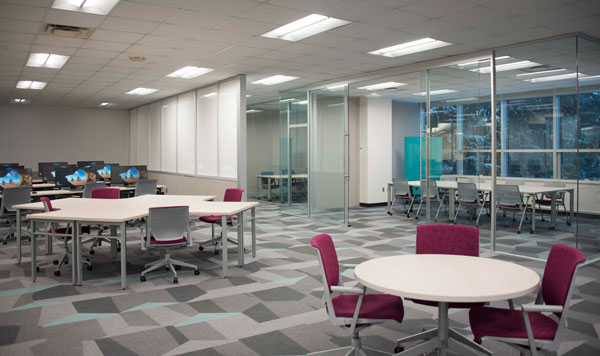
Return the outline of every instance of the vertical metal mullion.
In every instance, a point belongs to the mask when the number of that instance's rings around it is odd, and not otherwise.
[[[312,163],[313,161],[312,157],[314,149],[312,140],[313,134],[312,129],[313,125],[312,122],[313,100],[311,91],[307,90],[308,105],[307,108],[307,140],[308,138],[307,157],[308,161],[307,166],[307,187],[308,191],[307,198],[307,218],[310,219],[312,215],[312,209],[311,202],[312,190],[314,187],[312,183],[313,175]]]
[[[343,156],[344,164],[344,223],[346,226],[350,226],[349,217],[349,99],[348,101],[349,93],[349,85],[347,84],[344,88],[344,134],[343,132],[344,138],[343,142],[344,148],[344,158]]]
[[[496,229],[496,185],[497,171],[496,167],[497,163],[497,144],[496,129],[497,125],[496,118],[496,73],[495,68],[496,64],[495,55],[495,51],[492,51],[490,63],[491,67],[490,69],[491,79],[491,111],[493,119],[491,122],[492,124],[492,158],[491,156],[492,164],[491,171],[492,181],[492,185],[490,201],[491,221],[491,250],[496,251],[495,241]]]
[[[287,106],[287,135],[288,133],[287,142],[287,157],[288,161],[287,168],[288,172],[287,176],[287,198],[288,206],[291,207],[292,203],[291,196],[292,188],[291,190],[292,174],[292,166],[291,159],[292,155],[291,152],[292,148],[291,137],[290,118],[292,106],[292,101],[288,101]]]
[[[580,154],[581,124],[579,106],[579,48],[578,44],[579,36],[578,34],[575,38],[576,69],[575,73],[577,73],[576,82],[576,111],[577,143],[576,147],[577,151],[576,156],[576,186],[577,194],[576,198],[575,223],[575,234],[576,248],[579,248],[579,218],[580,184]],[[574,207],[570,206],[571,211]]]
[[[560,177],[558,157],[558,151],[557,153],[559,143],[558,140],[558,114],[559,97],[555,94],[553,94],[553,121],[552,126],[553,134],[553,138],[552,142],[553,146],[553,152],[552,156],[553,162],[553,179],[559,179]]]
[[[431,105],[430,98],[430,70],[426,70],[426,130],[425,134],[426,148],[426,184],[427,188],[426,205],[426,220],[429,224],[431,216],[430,212],[430,198],[431,194],[430,189],[430,176],[431,152],[430,148],[431,132]],[[421,189],[421,199],[423,199],[423,189]]]

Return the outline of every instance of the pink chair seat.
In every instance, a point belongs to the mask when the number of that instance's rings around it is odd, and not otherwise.
[[[378,319],[387,320],[392,319],[402,323],[404,313],[403,303],[401,297],[383,294],[366,294],[362,302],[359,314],[359,318]],[[332,303],[337,317],[345,317],[352,318],[354,314],[359,295],[340,295],[332,299]]]
[[[201,221],[209,223],[221,223],[222,217],[220,216],[203,216],[199,218]],[[231,217],[227,217],[227,221],[230,222],[231,222]],[[234,217],[234,221],[236,218],[237,217]]]
[[[517,310],[488,307],[472,308],[469,313],[469,319],[472,331],[475,338],[481,338],[486,336],[490,336],[508,338],[522,338],[527,339],[527,334],[522,310]],[[539,339],[550,340],[554,339],[557,330],[558,324],[549,317],[537,312],[528,313],[531,323],[534,338]]]
[[[154,236],[152,236],[151,239],[150,244],[153,245],[168,245],[183,244],[187,244],[187,240],[185,236],[179,239],[167,240],[156,240]],[[147,239],[147,235],[144,239],[145,240]]]
[[[55,231],[56,233],[61,234],[71,234],[72,232],[72,228],[70,227],[62,227],[60,228],[56,228]],[[91,234],[91,227],[89,226],[81,226],[81,233]]]

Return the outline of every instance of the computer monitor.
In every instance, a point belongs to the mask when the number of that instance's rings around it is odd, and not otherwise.
[[[44,177],[43,173],[45,167],[49,166],[51,167],[64,166],[68,165],[68,162],[64,161],[66,162],[39,162],[38,165],[38,176],[40,177]]]
[[[56,168],[56,174],[55,183],[57,187],[61,187],[74,188],[83,187],[87,182],[96,182],[96,171],[93,171],[88,168],[79,168],[72,166],[66,168]]]
[[[0,187],[5,188],[21,186],[32,186],[32,170],[23,168],[8,168],[2,167],[0,170]]]
[[[104,161],[77,161],[77,166],[80,168],[95,168],[95,170],[100,169],[104,167]]]
[[[0,168],[25,168],[22,166],[18,164],[20,163],[0,163]]]
[[[97,170],[98,176],[105,180],[107,179],[111,179],[111,169],[120,165],[117,163],[107,163]]]
[[[52,165],[44,165],[42,168],[42,176],[44,180],[48,182],[49,181],[54,182],[56,178],[56,170],[59,168],[68,168],[75,169],[78,167],[75,165],[64,164],[56,166]]]
[[[139,179],[148,179],[147,169],[147,165],[141,165],[137,166],[122,166],[112,167],[111,172],[111,184],[125,184],[123,185],[135,184]]]

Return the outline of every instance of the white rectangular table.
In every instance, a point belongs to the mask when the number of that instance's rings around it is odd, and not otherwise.
[[[261,179],[267,179],[267,200],[271,201],[271,188],[272,182],[283,179],[286,179],[290,176],[286,175],[257,175],[257,196],[260,197],[261,187]],[[304,180],[308,179],[308,174],[292,174],[291,177],[293,179]],[[290,186],[291,188],[291,183]]]
[[[535,234],[535,202],[538,196],[544,194],[549,194],[552,200],[551,207],[551,229],[555,229],[556,223],[557,210],[556,201],[556,195],[560,192],[565,192],[569,193],[570,202],[569,213],[570,214],[569,221],[572,221],[574,217],[574,188],[564,187],[550,187],[531,185],[519,185],[519,190],[521,194],[525,194],[531,196],[532,217],[531,228],[531,232]],[[438,188],[449,190],[449,216],[454,217],[455,194],[458,189],[458,183],[454,181],[436,181]],[[393,182],[388,182],[387,193],[387,213],[391,212],[391,204],[392,198]],[[475,183],[478,191],[489,193],[492,189],[492,183]],[[422,181],[409,181],[409,186],[414,187],[420,187]]]
[[[121,287],[126,289],[126,257],[127,253],[126,238],[126,223],[132,220],[147,217],[149,207],[163,206],[184,205],[189,206],[191,216],[222,216],[223,235],[227,237],[227,217],[236,215],[238,219],[238,237],[239,247],[238,264],[242,267],[244,263],[243,248],[243,229],[244,225],[243,212],[251,210],[252,242],[252,255],[255,256],[256,246],[255,219],[255,208],[259,204],[255,202],[212,202],[206,201],[215,198],[211,196],[149,195],[127,199],[86,199],[72,198],[57,200],[53,202],[54,207],[59,210],[48,212],[27,215],[31,225],[31,232],[35,231],[35,224],[39,222],[69,222],[74,226],[72,239],[73,243],[73,283],[81,286],[82,280],[80,229],[81,225],[91,223],[120,227],[121,255]],[[31,203],[14,206],[14,208],[21,210],[43,210],[43,203]],[[32,237],[32,277],[35,282],[36,276],[36,239]],[[223,277],[227,276],[228,259],[227,252],[227,239],[223,238]]]

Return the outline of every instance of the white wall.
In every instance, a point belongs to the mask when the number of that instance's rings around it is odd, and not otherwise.
[[[257,182],[256,175],[263,171],[272,171],[279,175],[280,165],[279,157],[280,153],[279,110],[272,110],[262,109],[262,112],[249,114],[247,116],[247,156],[248,188],[249,196],[256,196],[257,192]]]
[[[392,103],[391,98],[381,97],[368,98],[366,97],[360,97],[360,119],[360,136],[360,203],[371,204],[385,202],[387,198],[386,187],[392,176]]]
[[[405,160],[404,162],[405,137],[418,137],[420,126],[419,122],[420,108],[420,104],[395,102],[392,102],[392,145],[393,149],[392,160],[392,176],[389,178],[403,178],[405,175],[404,170]]]
[[[359,205],[360,183],[360,163],[359,159],[360,155],[360,125],[359,114],[360,104],[358,98],[349,98],[348,103],[349,129],[349,206],[351,207]]]
[[[55,161],[67,161],[74,164],[79,160],[102,160],[113,163],[127,164],[129,157],[130,122],[128,110],[73,108],[75,107],[58,107],[31,105],[9,105],[0,105],[0,162],[17,162],[37,172],[38,162]]]

